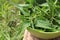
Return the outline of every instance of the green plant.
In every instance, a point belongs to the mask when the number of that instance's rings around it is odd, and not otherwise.
[[[0,33],[0,40],[22,40],[23,37],[23,35],[26,28],[29,27],[33,29],[35,29],[39,31],[42,31],[42,32],[56,32],[56,31],[60,31],[60,5],[59,5],[60,3],[59,3],[59,0],[46,0],[46,3],[43,3],[43,4],[39,4],[40,2],[39,3],[36,2],[36,0],[27,0],[25,1],[25,4],[17,4],[18,3],[20,2],[16,0],[7,1],[7,0],[0,0],[0,31],[1,33]],[[14,1],[12,2],[12,1]],[[44,1],[45,2],[45,1]],[[14,2],[14,3],[13,3]],[[16,4],[15,4],[16,3]]]
[[[46,0],[46,3],[38,5],[35,5],[35,7],[32,3],[35,1],[30,0],[29,2],[31,3],[25,5],[25,6],[18,5],[15,5],[20,11],[21,14],[20,15],[21,20],[24,22],[25,20],[25,22],[29,21],[30,25],[30,26],[27,27],[31,27],[33,29],[41,30],[45,32],[53,32],[60,31],[60,27],[58,26],[60,26],[60,22],[58,21],[60,21],[59,17],[60,19],[59,15],[60,15],[59,11],[60,7],[60,5],[57,5],[58,0]],[[28,5],[27,7],[26,5]],[[57,12],[57,10],[58,10],[58,11]]]

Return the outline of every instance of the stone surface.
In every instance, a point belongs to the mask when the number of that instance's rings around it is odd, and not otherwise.
[[[38,38],[32,35],[26,30],[25,31],[23,40],[47,40],[45,39]],[[50,40],[60,40],[60,37],[59,37],[52,39],[47,39]]]

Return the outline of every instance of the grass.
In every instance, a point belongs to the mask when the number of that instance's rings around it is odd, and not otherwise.
[[[23,35],[22,35],[24,30],[22,31],[22,28],[21,25],[23,24],[20,22],[19,13],[20,13],[20,11],[17,11],[17,9],[10,3],[10,1],[7,0],[0,0],[0,40],[22,40]],[[16,2],[16,0],[11,1],[11,2],[18,3],[19,0]],[[21,32],[22,31],[22,32]]]

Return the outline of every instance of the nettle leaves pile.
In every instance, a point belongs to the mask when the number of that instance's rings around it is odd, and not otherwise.
[[[37,3],[40,1],[32,0],[26,0],[26,3],[25,1],[26,4],[21,4],[23,5],[19,4],[20,5],[16,6],[20,11],[20,18],[22,21],[23,22],[29,23],[31,25],[27,25],[33,29],[41,30],[45,32],[51,32],[60,31],[60,8],[59,1],[57,0],[47,0],[42,3]]]

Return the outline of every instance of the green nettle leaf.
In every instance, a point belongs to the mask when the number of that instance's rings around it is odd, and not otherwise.
[[[44,3],[40,5],[38,6],[48,6],[48,4],[46,3]]]
[[[59,17],[60,19],[60,8],[58,6],[55,11],[58,18]]]
[[[26,2],[31,3],[29,4],[34,4],[35,0],[26,0]]]
[[[25,15],[23,16],[30,16],[30,13],[23,10],[23,8],[20,8],[21,12]]]
[[[19,9],[24,16],[30,16],[30,11],[29,10],[27,10],[29,5],[27,4],[25,5],[23,4],[21,5],[21,4],[17,5],[14,4],[15,7]],[[24,9],[25,7],[26,9]],[[26,7],[27,7],[27,8]]]
[[[58,14],[59,19],[60,18],[60,14]]]
[[[47,1],[45,0],[37,0],[35,1],[39,4],[45,3]]]
[[[60,25],[60,20],[59,19],[55,19],[57,23],[58,22]]]
[[[50,25],[51,25],[48,20],[37,20],[36,27],[39,27],[47,29],[51,29]]]
[[[47,0],[48,6],[49,4],[50,12],[51,17],[55,16],[54,15],[54,11],[55,7],[54,8],[55,5],[53,1],[51,0]]]

